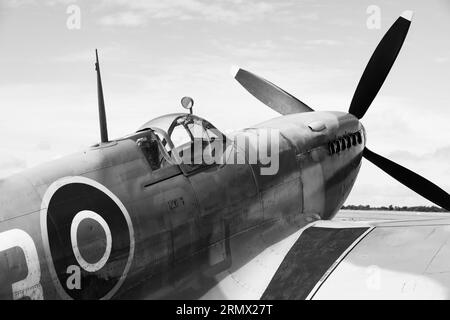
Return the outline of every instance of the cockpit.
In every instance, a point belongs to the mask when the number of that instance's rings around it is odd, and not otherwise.
[[[157,170],[168,166],[179,165],[185,172],[189,172],[201,167],[207,166],[216,163],[216,156],[222,155],[217,152],[218,149],[224,151],[228,143],[225,136],[209,122],[192,114],[176,113],[162,116],[154,119],[141,126],[137,132],[136,139],[136,143],[141,149],[147,159],[152,170]]]

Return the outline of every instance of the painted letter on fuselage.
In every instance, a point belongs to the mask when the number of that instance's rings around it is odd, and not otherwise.
[[[28,271],[26,277],[21,280],[15,282],[11,284],[12,294],[12,299],[17,300],[27,298],[34,300],[43,300],[43,289],[40,283],[41,275],[39,260],[35,244],[30,235],[24,231],[19,229],[13,229],[0,233],[0,253],[12,249],[16,247],[20,248],[23,253]],[[11,259],[12,263],[9,267],[8,271],[20,263],[20,261],[14,259],[20,259],[20,257],[13,256]]]

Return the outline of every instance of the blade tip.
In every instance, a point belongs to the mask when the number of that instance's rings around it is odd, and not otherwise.
[[[407,20],[409,21],[413,21],[412,20],[414,13],[412,10],[407,10],[403,12],[401,16],[402,17]]]
[[[233,65],[232,67],[231,65],[229,72],[230,70],[230,75],[234,78],[235,78],[240,69],[237,65]]]

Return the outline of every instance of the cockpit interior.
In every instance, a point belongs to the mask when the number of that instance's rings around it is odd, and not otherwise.
[[[180,113],[175,113],[162,116],[149,121],[140,127],[135,135],[126,137],[136,141],[137,146],[141,149],[153,172],[163,168],[179,165],[183,172],[188,173],[203,167],[212,165],[216,163],[216,152],[219,147],[225,149],[229,142],[223,133],[222,133],[209,122],[199,117],[192,114]]]

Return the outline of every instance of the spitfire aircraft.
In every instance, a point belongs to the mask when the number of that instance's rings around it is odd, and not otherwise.
[[[375,50],[362,76],[347,112],[314,110],[293,96],[266,80],[242,69],[236,69],[235,79],[256,98],[278,112],[281,116],[239,131],[226,135],[206,120],[193,114],[193,99],[184,97],[181,104],[191,112],[164,115],[146,123],[133,133],[119,139],[109,140],[98,56],[96,64],[99,104],[101,142],[79,153],[47,163],[0,180],[0,299],[7,299],[194,299],[198,298],[263,299],[281,298],[292,299],[344,297],[339,289],[347,289],[363,271],[349,268],[339,274],[335,272],[338,263],[359,252],[362,257],[376,256],[384,262],[396,259],[382,248],[390,248],[401,224],[344,224],[331,221],[350,193],[364,157],[398,181],[439,206],[450,210],[450,195],[426,179],[366,148],[367,135],[361,120],[383,84],[401,48],[409,28],[412,14],[407,11],[392,25]],[[422,252],[431,252],[445,241],[449,223],[441,222],[440,241],[395,242],[397,249],[408,247],[409,257],[417,255],[416,259],[404,261],[403,265],[420,271],[425,260],[417,262]],[[389,232],[384,243],[382,234],[374,237],[376,228]],[[397,287],[388,286],[383,292],[387,298]],[[365,292],[364,285],[357,291],[347,290],[345,294]],[[323,285],[327,280],[333,282],[333,290]],[[450,276],[443,280],[450,289]]]

